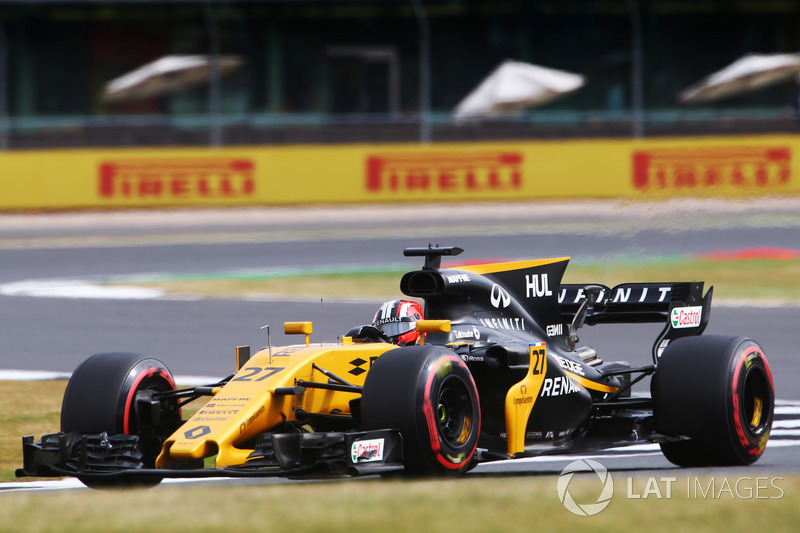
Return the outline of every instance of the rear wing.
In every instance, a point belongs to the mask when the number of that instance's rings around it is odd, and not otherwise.
[[[589,325],[609,323],[665,323],[665,327],[654,343],[653,358],[656,363],[669,342],[678,338],[701,334],[708,324],[713,287],[703,296],[704,282],[674,282],[670,283],[624,283],[611,288],[603,285],[560,284],[558,299],[565,322],[573,324],[575,330],[584,324]]]

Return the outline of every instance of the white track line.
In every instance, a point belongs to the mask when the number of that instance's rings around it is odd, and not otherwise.
[[[0,381],[37,381],[60,380],[70,379],[71,373],[67,372],[62,372],[31,370],[0,369]],[[173,377],[180,386],[213,384],[218,382],[223,376],[203,376],[177,375]]]

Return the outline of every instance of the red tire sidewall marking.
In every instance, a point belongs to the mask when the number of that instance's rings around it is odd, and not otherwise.
[[[141,372],[136,376],[130,388],[126,399],[123,422],[123,434],[130,434],[130,412],[133,401],[139,385],[142,381],[155,375],[157,375],[167,381],[173,389],[177,388],[171,376],[165,369],[157,367],[152,367]]]
[[[441,452],[441,446],[435,412],[432,401],[431,394],[432,383],[437,376],[439,370],[445,363],[451,363],[465,370],[471,381],[473,388],[475,388],[474,380],[469,370],[463,367],[463,361],[459,358],[455,356],[445,356],[440,358],[435,362],[435,366],[429,372],[424,390],[423,405],[423,410],[429,433],[431,448],[434,452],[438,462],[448,469],[456,470],[464,467],[465,464],[469,464],[477,446],[477,441],[465,460],[459,463],[454,463],[447,459]],[[480,431],[480,408],[479,403],[475,402],[478,409],[478,424],[475,431]]]
[[[763,450],[766,444],[766,439],[760,438],[756,442],[752,442],[744,427],[741,415],[740,405],[738,393],[740,373],[745,366],[747,358],[756,353],[764,365],[769,382],[770,390],[774,390],[771,371],[763,353],[758,346],[751,346],[744,351],[736,363],[732,383],[732,396],[734,420],[735,429],[740,442],[747,453],[751,455],[759,455]]]

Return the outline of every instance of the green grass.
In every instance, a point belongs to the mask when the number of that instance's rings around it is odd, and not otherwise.
[[[50,381],[0,381],[0,397],[4,398],[0,405],[0,481],[15,481],[14,470],[22,466],[21,437],[27,435],[35,435],[37,439],[44,433],[50,433],[59,431],[61,403],[67,380],[54,380]]]
[[[0,531],[48,532],[53,531],[95,531],[107,533],[137,531],[290,531],[300,533],[457,531],[461,532],[572,531],[673,533],[682,530],[729,533],[740,531],[796,532],[797,509],[796,504],[800,483],[798,476],[774,481],[783,491],[782,499],[743,499],[726,495],[718,498],[694,498],[682,488],[687,484],[680,475],[671,499],[627,499],[626,491],[627,472],[614,472],[615,495],[607,509],[594,516],[582,517],[569,513],[557,497],[557,476],[470,477],[456,480],[389,481],[378,479],[223,487],[187,487],[163,486],[149,490],[126,490],[105,492],[85,491],[2,495],[0,502],[3,518]],[[575,479],[570,483],[570,493],[578,502],[596,497],[596,479]],[[731,486],[740,476],[728,476]]]
[[[190,486],[165,484],[153,489],[124,489],[102,492],[87,490],[0,494],[0,531],[46,532],[77,531],[110,533],[136,531],[181,531],[212,532],[233,529],[240,531],[291,531],[298,533],[457,531],[467,532],[572,531],[672,533],[683,530],[728,533],[744,531],[796,532],[800,477],[745,469],[715,470],[715,489],[708,490],[712,478],[688,476],[679,470],[665,470],[655,475],[677,478],[667,499],[663,481],[659,493],[663,497],[628,499],[629,483],[635,495],[643,496],[649,483],[644,473],[613,471],[614,495],[608,507],[595,516],[581,517],[568,512],[558,499],[556,474],[493,476],[471,475],[459,480],[387,480],[376,478],[274,484],[267,482],[243,486],[194,485]],[[0,406],[0,481],[14,480],[13,471],[22,464],[20,436],[58,431],[59,408],[66,381],[0,382],[0,395],[6,399]],[[570,494],[578,503],[593,503],[600,491],[599,480],[592,475],[576,476],[569,485]],[[740,479],[745,479],[738,494],[732,492]],[[759,495],[754,490],[759,485],[765,488]]]
[[[706,281],[706,287],[713,285],[715,301],[741,301],[797,304],[800,300],[800,260],[751,259],[725,262],[677,257],[639,258],[616,257],[603,261],[587,262],[571,261],[563,280],[568,283],[601,283],[611,286],[622,282],[675,281]],[[210,298],[272,297],[279,298],[356,298],[370,300],[379,300],[399,296],[399,279],[405,271],[393,267],[382,270],[349,271],[343,272],[298,271],[294,273],[238,275],[220,273],[187,277],[168,277],[157,279],[121,280],[116,283],[160,288],[170,294],[190,294]]]

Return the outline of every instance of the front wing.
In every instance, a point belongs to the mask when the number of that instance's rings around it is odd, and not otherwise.
[[[72,476],[87,480],[175,478],[248,477],[295,477],[324,475],[329,476],[356,476],[403,470],[402,438],[399,431],[388,429],[354,432],[265,434],[258,441],[255,449],[244,464],[219,468],[204,468],[202,462],[193,462],[167,469],[145,467],[138,447],[139,437],[135,435],[80,434],[75,432],[46,434],[36,443],[31,436],[23,437],[23,468],[16,471],[17,477],[32,476]]]

